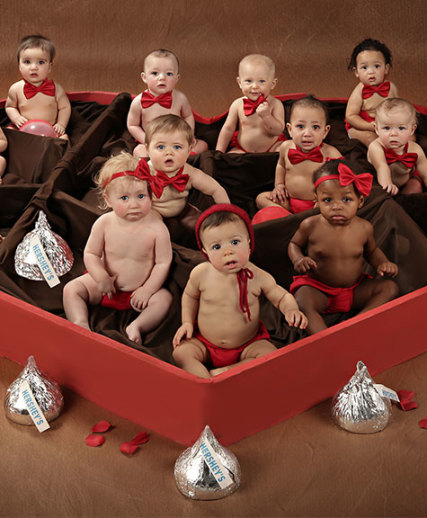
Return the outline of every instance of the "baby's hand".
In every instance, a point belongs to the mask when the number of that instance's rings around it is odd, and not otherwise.
[[[18,129],[27,122],[29,120],[21,115],[14,122],[14,124]]]
[[[58,136],[59,137],[65,134],[65,128],[60,124],[56,123],[53,127],[53,128],[55,132]]]
[[[301,311],[297,310],[288,310],[290,311],[286,311],[284,315],[286,320],[291,327],[298,327],[302,329],[304,329],[307,327],[308,323],[307,317]]]
[[[98,284],[98,288],[101,293],[102,297],[103,296],[107,295],[110,300],[112,296],[116,291],[114,284],[117,276],[108,276],[100,282]]]
[[[271,109],[267,101],[264,101],[257,107],[256,112],[261,118],[263,118],[270,115],[271,113]]]
[[[381,264],[377,267],[377,273],[381,276],[385,276],[396,277],[398,273],[398,267],[395,263],[387,261]]]
[[[177,331],[173,339],[173,346],[174,348],[180,345],[181,341],[185,336],[188,340],[189,339],[193,336],[193,332],[194,328],[193,324],[189,322],[184,322]]]
[[[270,195],[270,199],[275,203],[280,202],[284,203],[285,201],[288,197],[288,193],[284,184],[277,184],[273,190]]]
[[[392,196],[393,196],[397,195],[399,191],[398,187],[394,184],[389,184],[384,186],[383,185],[383,190],[384,190],[389,194]]]
[[[317,264],[314,260],[307,256],[305,256],[301,258],[294,264],[294,268],[297,273],[305,273],[311,269],[315,269],[317,268]]]
[[[139,311],[141,311],[146,308],[151,297],[154,294],[143,285],[135,290],[132,294],[131,298],[132,306]]]

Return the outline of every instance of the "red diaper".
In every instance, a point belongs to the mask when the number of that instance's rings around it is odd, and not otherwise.
[[[130,301],[133,292],[121,291],[116,291],[116,293],[112,294],[112,298],[110,300],[106,294],[101,301],[101,306],[114,309],[121,311],[127,310],[132,308]]]
[[[242,351],[253,342],[264,339],[266,340],[270,340],[270,336],[264,324],[261,321],[258,331],[255,336],[246,343],[236,348],[230,349],[219,347],[211,343],[203,337],[197,329],[193,336],[202,342],[208,350],[211,362],[214,367],[222,367],[231,365],[239,361]]]
[[[312,200],[304,200],[290,197],[289,200],[290,205],[290,209],[293,214],[297,214],[297,213],[312,209],[316,203]]]

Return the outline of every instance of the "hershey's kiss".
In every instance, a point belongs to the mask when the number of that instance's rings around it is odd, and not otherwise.
[[[175,464],[174,474],[177,487],[183,495],[189,498],[199,500],[211,500],[223,498],[233,493],[240,486],[241,472],[239,463],[236,457],[231,451],[220,444],[212,432],[209,426],[206,426],[199,438],[193,446],[186,449],[178,458]]]
[[[8,418],[16,423],[26,425],[34,425],[22,393],[22,386],[25,381],[28,382],[30,388],[44,416],[48,422],[54,420],[61,413],[63,406],[63,397],[58,384],[39,372],[33,356],[29,356],[25,368],[12,383],[7,390],[5,401],[5,411]]]
[[[41,244],[58,278],[70,271],[74,262],[73,254],[69,246],[63,238],[51,230],[45,213],[40,210],[34,230],[27,233],[17,247],[15,254],[15,269],[17,274],[25,278],[32,280],[45,280],[43,276],[31,246],[32,239],[36,236],[40,239]]]
[[[350,432],[364,434],[376,433],[383,430],[389,422],[391,417],[391,404],[388,398],[383,398],[375,386],[366,366],[360,360],[357,364],[357,369],[355,373],[348,383],[334,396],[332,403],[332,418],[338,426]]]

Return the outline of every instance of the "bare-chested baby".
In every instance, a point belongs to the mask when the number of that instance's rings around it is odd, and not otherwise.
[[[138,167],[138,159],[127,153],[122,153],[109,159],[102,168],[97,179],[98,186],[106,205],[113,210],[98,218],[94,224],[84,251],[84,261],[88,272],[65,285],[63,301],[66,315],[69,320],[89,330],[88,304],[95,305],[99,304],[119,310],[133,309],[140,314],[125,328],[128,338],[141,345],[141,335],[155,328],[166,316],[172,300],[171,293],[162,287],[167,277],[172,259],[172,252],[169,233],[159,214],[151,208],[151,193],[148,183],[142,179]]]
[[[32,35],[23,38],[18,47],[18,58],[19,70],[23,79],[15,83],[10,87],[5,107],[7,115],[14,126],[19,129],[27,122],[31,120],[44,120],[51,124],[58,137],[68,140],[66,129],[71,113],[71,106],[68,98],[63,88],[56,82],[47,78],[51,70],[55,53],[55,47],[52,41],[40,35]]]
[[[286,320],[290,326],[305,328],[308,320],[300,311],[293,296],[277,284],[272,276],[249,261],[254,245],[254,233],[247,213],[233,204],[219,204],[211,207],[200,216],[196,226],[196,235],[199,246],[208,261],[200,264],[192,270],[182,298],[182,323],[173,340],[174,351],[173,355],[177,364],[185,370],[202,378],[209,378],[228,370],[235,366],[277,350],[271,342],[268,331],[260,320],[260,308],[259,299],[262,294],[284,314]],[[207,362],[213,367],[208,371]]]
[[[127,119],[127,126],[130,133],[136,139],[137,144],[133,151],[135,157],[148,157],[148,145],[145,138],[145,133],[148,123],[157,117],[168,114],[173,114],[183,118],[190,126],[194,133],[195,121],[189,101],[183,92],[175,89],[176,84],[180,78],[178,57],[172,52],[165,49],[159,49],[149,53],[144,60],[144,69],[141,75],[142,81],[147,85],[147,89],[135,97],[131,104]],[[201,153],[209,148],[206,142],[193,138],[192,149],[193,153]]]
[[[347,163],[339,160],[331,160],[323,165],[314,173],[313,178],[317,202],[321,214],[304,219],[290,242],[288,249],[289,256],[299,276],[295,276],[289,290],[294,293],[299,306],[307,316],[308,320],[307,330],[310,335],[327,328],[322,313],[345,313],[354,308],[361,313],[365,312],[395,298],[398,294],[398,285],[390,279],[375,279],[362,273],[364,259],[373,266],[380,277],[388,276],[395,277],[399,271],[397,265],[389,261],[376,243],[372,224],[356,215],[357,211],[363,204],[370,191],[372,183],[372,175],[367,173],[355,175]]]

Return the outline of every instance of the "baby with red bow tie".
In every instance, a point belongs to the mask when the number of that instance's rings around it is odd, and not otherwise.
[[[127,337],[138,344],[142,343],[141,335],[155,328],[165,317],[169,309],[172,299],[170,292],[163,287],[168,274],[172,258],[172,251],[169,233],[158,213],[152,210],[151,191],[147,182],[138,168],[138,159],[126,152],[122,152],[106,161],[97,178],[96,182],[106,207],[113,209],[99,217],[93,225],[84,252],[84,262],[87,272],[66,284],[63,294],[64,309],[67,319],[84,328],[90,329],[89,324],[88,306],[97,304],[120,311],[134,309],[134,318],[125,329]]]
[[[147,55],[144,61],[144,69],[141,75],[142,81],[147,85],[147,89],[135,97],[131,104],[127,119],[128,130],[138,143],[132,153],[139,158],[148,156],[145,135],[145,130],[149,122],[161,115],[172,114],[182,117],[190,126],[194,133],[195,122],[192,110],[188,99],[182,92],[175,89],[176,84],[180,78],[178,57],[172,52],[164,49],[158,49]],[[195,139],[191,149],[195,153],[200,153],[208,148],[207,143],[201,140]]]
[[[219,134],[216,149],[225,153],[230,145],[229,153],[259,153],[277,150],[284,138],[283,132],[285,123],[284,104],[270,94],[278,82],[275,76],[275,65],[269,57],[257,54],[253,54],[245,57],[240,61],[237,82],[244,96],[235,100],[230,106],[226,120]]]
[[[258,208],[273,206],[280,206],[294,213],[301,212],[313,208],[315,203],[312,176],[314,171],[329,158],[340,158],[341,154],[336,148],[323,142],[330,129],[328,123],[328,114],[326,106],[317,99],[311,96],[307,96],[294,102],[291,107],[290,118],[287,128],[292,139],[281,144],[279,151],[279,158],[275,174],[275,186],[273,191],[260,193],[256,200]]]
[[[6,101],[5,110],[12,124],[19,129],[27,122],[31,120],[43,120],[52,125],[57,137],[67,140],[66,129],[71,113],[71,106],[68,98],[63,88],[57,83],[47,77],[51,70],[55,52],[55,45],[48,39],[39,35],[31,35],[23,38],[18,47],[18,60],[19,70],[23,79],[15,83],[10,87]]]
[[[389,261],[376,243],[372,224],[356,215],[370,191],[372,183],[372,176],[368,173],[355,175],[347,163],[341,160],[329,160],[312,175],[320,214],[304,219],[289,244],[288,254],[298,275],[290,286],[290,292],[295,295],[298,305],[308,318],[307,333],[312,334],[327,328],[322,313],[344,313],[354,309],[362,313],[391,300],[398,295],[398,285],[390,279],[375,279],[362,273],[364,259],[374,268],[380,277],[388,276],[395,277],[398,273],[397,265]]]
[[[165,218],[175,217],[182,213],[186,205],[190,189],[194,188],[213,198],[214,203],[229,203],[229,198],[224,188],[209,175],[187,163],[193,140],[193,130],[186,121],[178,116],[171,114],[160,116],[148,123],[145,134],[145,141],[149,158],[148,165],[145,159],[141,159],[139,168],[144,171],[144,177],[150,184],[153,194],[152,207]]]
[[[427,160],[424,152],[420,145],[411,140],[416,128],[416,111],[412,104],[402,98],[392,98],[384,101],[376,108],[375,129],[378,138],[369,145],[367,157],[369,161],[376,169],[378,181],[385,191],[394,196],[400,191],[405,194],[410,194],[422,192],[424,186],[427,186]]]
[[[349,137],[357,139],[367,146],[376,138],[374,123],[376,107],[386,98],[398,97],[397,87],[391,81],[385,81],[392,64],[391,52],[386,45],[379,41],[369,38],[364,40],[353,49],[348,68],[360,81],[349,97],[346,110],[346,127]]]

